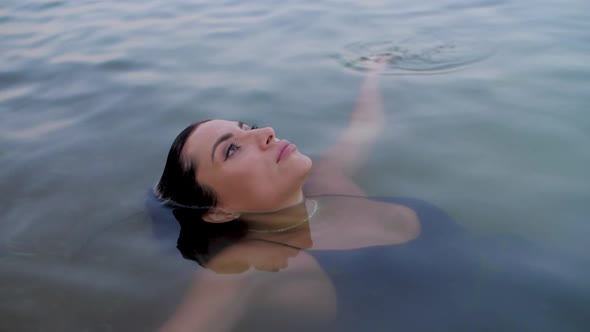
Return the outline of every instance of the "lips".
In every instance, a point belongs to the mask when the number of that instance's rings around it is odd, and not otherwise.
[[[278,163],[279,162],[285,158],[296,149],[295,145],[286,140],[281,140],[278,144],[278,149],[276,162]]]

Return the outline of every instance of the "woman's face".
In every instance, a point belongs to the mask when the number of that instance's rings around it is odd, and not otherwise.
[[[300,202],[302,198],[302,186],[312,165],[310,158],[300,153],[294,145],[285,140],[277,139],[273,129],[269,127],[254,129],[240,122],[220,120],[214,120],[200,124],[188,138],[183,149],[182,154],[196,165],[196,178],[199,183],[210,188],[215,192],[218,202],[217,206],[229,211],[244,212],[274,211]]]

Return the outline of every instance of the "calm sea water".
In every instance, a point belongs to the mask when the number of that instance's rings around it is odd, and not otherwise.
[[[7,1],[0,6],[0,331],[152,331],[166,319],[185,290],[196,266],[177,257],[164,259],[145,216],[144,195],[160,175],[169,144],[178,131],[195,120],[210,118],[240,119],[274,127],[278,135],[296,142],[302,151],[314,156],[331,143],[347,122],[362,76],[361,57],[385,51],[394,53],[397,61],[381,79],[389,126],[357,179],[371,195],[419,197],[441,207],[474,233],[513,233],[541,246],[554,248],[586,262],[589,224],[590,104],[590,2],[581,0],[545,1],[485,0],[401,1],[285,1],[280,3],[257,1]],[[590,305],[582,292],[576,301]]]

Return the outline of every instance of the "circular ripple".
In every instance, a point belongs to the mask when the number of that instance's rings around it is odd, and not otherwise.
[[[334,57],[346,67],[360,71],[365,71],[374,67],[375,59],[380,55],[391,55],[390,59],[382,74],[386,75],[405,74],[439,74],[460,69],[466,66],[485,60],[494,53],[482,43],[457,39],[453,40],[444,40],[422,37],[424,38],[410,38],[399,42],[391,41],[371,42],[367,43],[361,42],[346,45],[344,54]]]

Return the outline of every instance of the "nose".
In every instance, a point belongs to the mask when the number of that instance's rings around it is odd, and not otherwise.
[[[271,127],[263,127],[265,128],[255,129],[256,132],[257,130],[257,136],[256,136],[259,146],[263,149],[270,147],[275,140],[275,133],[273,128]]]

